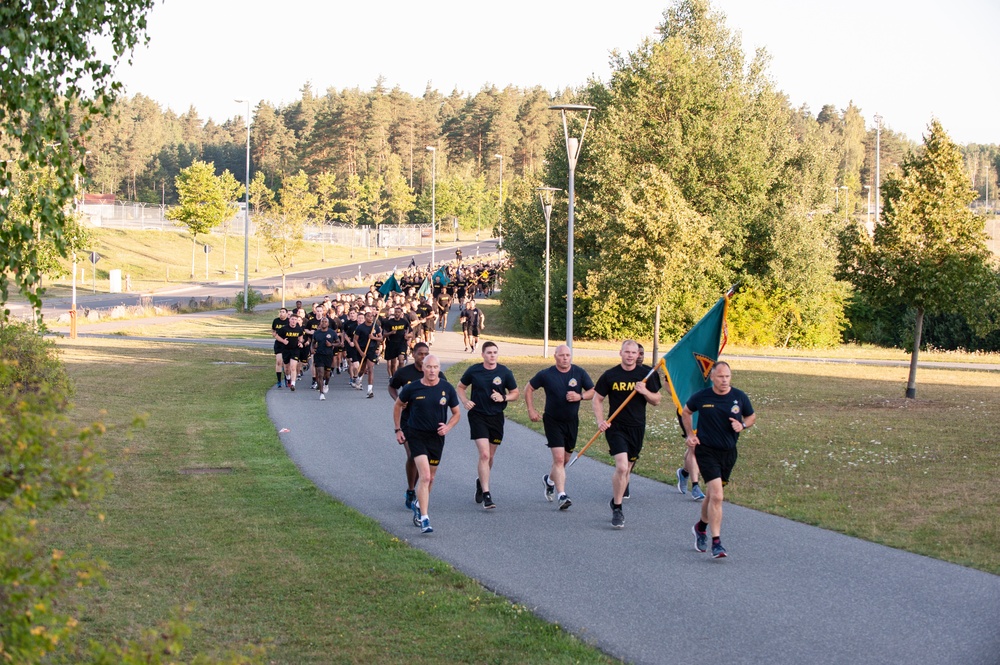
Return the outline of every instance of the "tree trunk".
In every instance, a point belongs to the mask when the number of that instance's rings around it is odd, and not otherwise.
[[[912,350],[908,382],[905,397],[913,400],[916,396],[916,379],[919,351],[921,341],[924,312],[924,308],[918,308],[915,322],[914,341],[913,352]]]
[[[286,306],[285,298],[286,286],[286,276],[284,272],[282,272],[281,300],[281,306],[284,307]]]
[[[192,262],[190,278],[194,280],[195,272],[195,264],[196,256],[197,238],[196,234],[193,235],[192,256]]]

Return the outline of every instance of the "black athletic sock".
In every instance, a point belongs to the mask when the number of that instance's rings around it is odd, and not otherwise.
[[[280,372],[276,372],[277,380],[278,384],[282,382],[283,374]]]
[[[700,520],[699,521],[696,525],[696,529],[699,533],[703,533],[706,531],[708,524]]]
[[[694,481],[692,484],[692,489],[699,486],[699,482],[698,481]]]
[[[690,475],[688,471],[687,470],[683,470],[682,469],[681,474],[684,478],[688,478]]]
[[[612,509],[622,509],[622,504],[613,504],[612,502]]]
[[[716,546],[721,544],[721,538],[719,537],[713,537],[712,540],[712,546]]]

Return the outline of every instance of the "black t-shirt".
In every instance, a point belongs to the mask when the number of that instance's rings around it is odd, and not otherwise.
[[[417,313],[420,318],[426,319],[432,314],[433,310],[430,305],[425,303],[421,303],[417,308]]]
[[[450,309],[452,301],[452,296],[444,291],[437,299],[437,304],[440,311],[444,311]]]
[[[700,444],[711,448],[731,450],[736,448],[739,436],[732,428],[730,418],[735,419],[742,423],[745,417],[753,414],[754,410],[748,396],[741,390],[731,387],[726,395],[719,395],[710,387],[699,391],[690,397],[686,405],[689,410],[698,414],[697,434]]]
[[[413,430],[428,432],[436,432],[440,424],[449,422],[450,417],[450,409],[459,406],[457,391],[447,381],[439,380],[435,386],[424,385],[419,379],[409,383],[402,387],[398,394],[399,399],[409,406],[407,428]]]
[[[633,370],[626,370],[620,364],[604,372],[595,384],[596,393],[606,398],[608,402],[609,414],[614,413],[634,389],[637,382],[641,381],[650,372],[651,368],[645,365],[636,366]],[[645,427],[645,415],[647,402],[642,395],[636,395],[616,417],[611,426],[618,424],[623,426],[640,427]],[[659,392],[662,386],[658,374],[654,372],[647,381],[646,386],[650,392]]]
[[[410,326],[409,321],[405,318],[389,318],[384,321],[383,328],[385,331],[387,346],[391,346],[400,347],[405,345],[405,335]]]
[[[381,327],[375,322],[371,325],[362,322],[357,325],[354,334],[357,338],[358,350],[363,353],[366,349],[370,352],[376,349],[378,344],[377,340],[369,340],[373,333],[378,335],[381,331]]]
[[[304,331],[302,325],[300,324],[293,326],[288,323],[282,330],[278,331],[278,335],[289,342],[287,346],[283,345],[285,349],[291,349],[298,348],[303,337]]]
[[[322,355],[326,356],[333,355],[334,351],[333,345],[334,345],[339,336],[336,332],[328,328],[326,331],[319,329],[315,330],[313,334],[313,339],[316,345],[315,354]],[[330,346],[326,345],[328,341]]]
[[[475,405],[472,410],[482,415],[490,415],[501,414],[507,405],[507,401],[495,402],[491,399],[492,393],[496,391],[505,396],[510,391],[517,388],[517,384],[513,374],[510,369],[500,363],[493,369],[486,369],[482,362],[467,368],[460,381],[462,385],[471,386],[471,400]]]
[[[347,337],[348,343],[351,344],[358,324],[356,320],[348,319],[344,321],[342,330]]]
[[[280,330],[281,330],[288,325],[288,319],[281,319],[280,317],[276,317],[272,322],[272,331],[280,334]]]
[[[390,380],[389,385],[398,392],[401,388],[411,383],[420,381],[423,377],[423,372],[417,369],[415,364],[409,364],[396,371]],[[403,409],[401,421],[405,427],[408,422],[409,403],[406,403]],[[443,371],[439,373],[439,380],[447,383],[447,379]]]
[[[594,387],[594,383],[586,371],[574,363],[566,373],[561,372],[554,366],[539,371],[529,382],[530,386],[535,390],[544,389],[546,398],[544,411],[544,415],[559,420],[573,420],[578,418],[580,402],[568,402],[565,395],[571,391],[580,394]]]

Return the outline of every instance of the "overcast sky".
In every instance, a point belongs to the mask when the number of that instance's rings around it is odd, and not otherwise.
[[[150,44],[135,51],[133,65],[117,70],[129,94],[143,93],[180,114],[193,104],[203,119],[221,120],[245,113],[235,99],[266,100],[275,104],[294,102],[306,81],[321,95],[328,87],[370,89],[379,75],[413,95],[421,95],[428,83],[447,95],[455,88],[472,94],[486,84],[555,89],[582,85],[591,76],[608,81],[610,51],[632,51],[658,24],[669,0],[627,0],[616,4],[583,0],[510,0],[488,4],[454,0],[341,2],[326,0],[164,0],[149,15]],[[726,14],[729,28],[740,31],[747,52],[763,46],[771,56],[770,76],[796,107],[806,103],[815,115],[827,102],[842,110],[852,99],[872,127],[874,113],[881,113],[886,125],[918,141],[932,117],[937,117],[957,143],[1000,143],[1000,86],[991,73],[996,52],[994,31],[1000,24],[1000,0],[848,0],[822,4],[799,0],[714,0],[713,6]]]

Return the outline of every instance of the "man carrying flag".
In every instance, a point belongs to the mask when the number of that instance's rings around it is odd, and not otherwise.
[[[637,362],[639,354],[638,344],[632,340],[626,340],[620,349],[621,364],[606,370],[596,382],[592,405],[598,429],[604,433],[616,466],[612,481],[613,495],[611,501],[612,527],[622,529],[625,523],[622,501],[632,468],[640,455],[644,440],[647,404],[657,406],[661,400],[659,378],[654,371],[647,372]],[[605,398],[608,398],[610,412],[617,413],[619,407],[624,407],[613,422],[605,418],[603,406]],[[631,399],[634,391],[642,399]]]
[[[664,372],[671,398],[680,421],[685,402],[696,392],[710,386],[709,375],[726,343],[726,317],[729,299],[733,292],[731,288],[689,332],[664,356],[665,366]],[[678,491],[682,494],[686,492],[688,480],[692,481],[691,497],[695,500],[702,500],[705,496],[698,484],[699,470],[693,449],[686,448],[683,467],[677,469]]]
[[[701,506],[700,520],[694,525],[695,549],[699,552],[706,552],[708,543],[707,529],[711,530],[712,543],[711,548],[713,558],[725,558],[727,553],[721,542],[721,532],[723,489],[737,460],[737,444],[740,433],[755,423],[756,415],[748,396],[740,390],[731,386],[731,369],[725,361],[716,363],[711,372],[712,386],[693,394],[682,411],[682,422],[688,448],[693,450],[706,482],[707,497]],[[692,418],[695,413],[700,414],[697,433],[693,427]]]

